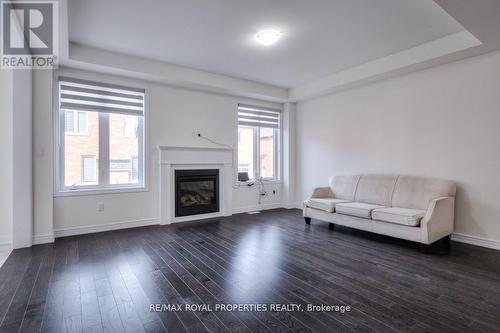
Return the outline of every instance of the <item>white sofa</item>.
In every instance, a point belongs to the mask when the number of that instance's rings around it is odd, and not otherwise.
[[[341,176],[331,177],[329,186],[314,189],[312,195],[304,201],[303,215],[308,225],[312,218],[336,224],[417,242],[428,245],[442,239],[449,242],[449,238],[454,228],[454,207],[456,188],[455,182],[425,177],[398,175],[364,174],[366,175]],[[423,246],[423,250],[427,250],[427,246]]]

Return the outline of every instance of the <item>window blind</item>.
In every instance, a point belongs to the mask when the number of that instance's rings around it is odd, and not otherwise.
[[[262,107],[255,106],[243,104],[238,104],[238,124],[240,125],[257,127],[270,128],[280,128],[280,122],[281,110],[277,109]]]
[[[59,79],[60,108],[67,110],[79,110],[136,115],[142,116],[144,112],[144,101],[145,89],[127,87],[111,84],[97,82],[61,76]]]

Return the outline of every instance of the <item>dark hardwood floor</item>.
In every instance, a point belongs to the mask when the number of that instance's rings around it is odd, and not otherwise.
[[[328,224],[314,220],[310,225],[305,225],[300,211],[279,209],[252,215],[242,214],[218,220],[168,226],[154,226],[57,239],[55,243],[14,251],[0,270],[0,332],[223,332],[332,332],[343,331],[393,332],[500,332],[500,252],[453,242],[448,253],[436,245],[429,255],[420,253],[418,244],[339,227],[329,231]],[[181,304],[209,304],[213,308],[218,304],[301,304],[300,311],[254,311],[231,312],[206,310],[150,312],[150,303]],[[351,307],[350,313],[304,311],[307,304],[320,305],[347,305]]]

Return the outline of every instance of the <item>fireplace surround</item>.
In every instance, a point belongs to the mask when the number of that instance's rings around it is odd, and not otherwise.
[[[158,202],[161,224],[168,224],[196,220],[214,218],[224,216],[230,216],[232,212],[232,186],[233,180],[236,176],[233,169],[233,154],[231,149],[227,148],[197,147],[158,146],[159,158],[159,193]],[[180,215],[176,214],[176,172],[180,170],[195,170],[196,172],[202,170],[214,170],[218,171],[218,209],[213,212],[188,215]],[[194,198],[187,198],[188,201],[197,200]]]

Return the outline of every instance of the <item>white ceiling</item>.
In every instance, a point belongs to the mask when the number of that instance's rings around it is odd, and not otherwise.
[[[147,58],[206,71],[288,88],[304,84],[361,64],[462,31],[463,27],[431,0],[212,0],[151,0],[147,1],[127,0],[68,0],[68,24],[70,41],[76,43],[125,54]],[[273,28],[282,31],[284,35],[273,47],[263,47],[254,41],[253,36],[258,30]]]

